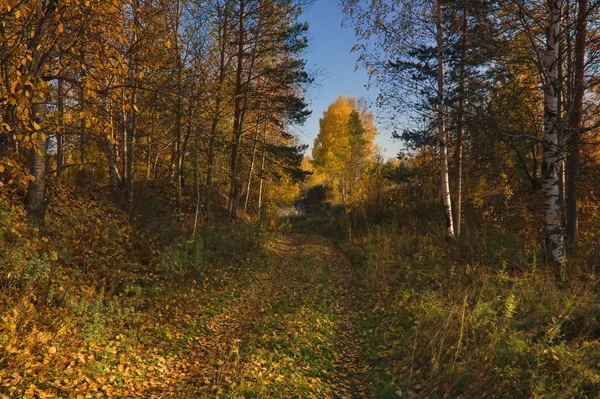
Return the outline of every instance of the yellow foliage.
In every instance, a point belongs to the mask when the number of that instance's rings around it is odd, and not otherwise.
[[[313,176],[311,187],[328,179],[330,184],[334,188],[342,202],[347,202],[354,194],[355,189],[359,189],[359,182],[369,162],[371,162],[377,150],[374,141],[377,131],[374,125],[374,115],[369,112],[364,102],[341,95],[335,102],[330,105],[320,121],[320,129],[319,134],[315,140],[313,151],[315,172],[319,176]],[[356,125],[361,126],[363,131],[357,134],[350,125],[353,111],[358,114],[358,122],[352,122]]]
[[[320,132],[314,143],[313,154],[316,166],[334,174],[340,173],[343,167],[343,162],[349,158],[350,154],[349,137],[346,130],[352,108],[346,97],[341,94],[335,102],[331,104],[320,120]]]

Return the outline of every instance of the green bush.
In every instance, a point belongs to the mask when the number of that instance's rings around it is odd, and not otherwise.
[[[203,242],[199,240],[191,240],[174,244],[162,251],[160,255],[159,263],[161,271],[165,273],[177,275],[184,275],[193,271],[198,271],[205,267],[205,252]]]
[[[0,270],[4,271],[4,276],[8,276],[8,280],[9,284],[16,286],[22,289],[28,289],[35,285],[40,285],[48,280],[52,271],[52,262],[49,255],[44,253],[27,256],[21,248],[2,255],[4,256],[0,257]]]

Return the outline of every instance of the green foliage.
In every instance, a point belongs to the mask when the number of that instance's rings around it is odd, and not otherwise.
[[[206,230],[205,236],[194,240],[186,240],[172,244],[160,253],[158,261],[161,272],[167,275],[173,275],[183,277],[191,275],[197,275],[209,270],[210,265],[217,263],[236,263],[247,259],[248,254],[254,252],[260,252],[268,237],[268,233],[262,223],[257,222],[249,225],[239,224],[233,232],[225,226],[214,226]]]
[[[334,239],[343,239],[346,235],[346,228],[344,218],[345,209],[340,206],[334,206],[317,208],[314,212],[310,212],[306,215],[292,216],[287,219],[291,225],[292,232],[304,234],[319,234]]]
[[[7,272],[9,282],[18,286],[25,290],[31,289],[34,285],[47,282],[52,270],[50,258],[47,254],[34,254],[28,257],[23,251],[16,250],[7,254],[0,259],[0,269]]]
[[[186,241],[185,242],[172,245],[164,250],[160,255],[159,262],[161,271],[168,274],[180,275],[184,275],[191,271],[197,271],[201,269],[205,266],[204,262],[205,254],[203,241]]]

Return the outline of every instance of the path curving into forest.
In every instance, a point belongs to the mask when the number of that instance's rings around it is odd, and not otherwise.
[[[371,391],[368,381],[369,364],[365,359],[365,333],[360,329],[364,304],[350,262],[329,240],[321,236],[291,235],[277,237],[269,245],[270,260],[267,268],[253,279],[232,302],[207,322],[197,345],[191,352],[196,359],[187,363],[198,365],[187,372],[188,380],[177,388],[178,397],[270,398],[368,398]]]

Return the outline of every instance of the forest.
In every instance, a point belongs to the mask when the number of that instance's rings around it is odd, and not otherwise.
[[[547,398],[600,398],[600,91],[600,0],[0,0],[0,398]],[[351,40],[356,69],[366,71],[373,101],[351,92],[339,93],[323,112],[314,113],[315,93],[329,83],[308,60],[315,39],[307,13],[318,4],[334,5]],[[318,130],[303,136],[298,129],[313,117],[319,118]],[[391,158],[381,137],[388,135],[401,150]]]

